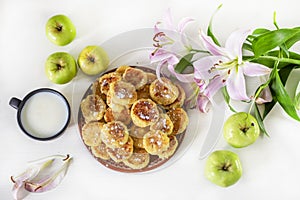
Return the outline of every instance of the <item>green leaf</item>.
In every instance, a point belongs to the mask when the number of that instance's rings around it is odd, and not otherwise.
[[[269,135],[266,130],[264,125],[262,116],[261,115],[257,104],[255,104],[254,109],[254,114],[260,128],[261,132],[265,135],[269,137]]]
[[[254,30],[252,34],[252,36],[257,37],[270,32],[270,30],[268,29],[262,28],[258,28]]]
[[[252,45],[253,51],[256,57],[257,57],[266,53],[269,51],[270,51],[277,47],[282,45],[287,41],[294,37],[298,37],[299,34],[300,36],[300,29],[296,28],[292,28],[294,29],[280,29],[272,31],[269,32],[257,37],[253,40]]]
[[[242,47],[244,50],[252,51],[252,45],[247,43],[244,43]]]
[[[181,73],[187,68],[185,67],[191,66],[192,66],[192,65],[191,61],[195,53],[190,53],[181,58],[179,62],[175,67],[175,71],[179,73]]]
[[[209,25],[207,31],[207,35],[210,36],[216,45],[220,46],[220,44],[217,39],[213,33],[212,29],[212,25],[213,19],[218,10],[222,7],[222,4],[220,4],[213,14],[210,19]]]
[[[293,46],[296,42],[300,41],[300,34],[295,34],[294,36],[289,39],[285,42],[287,49],[288,49]],[[300,27],[295,27],[297,28],[293,28],[296,30],[300,30]]]
[[[285,86],[287,80],[290,74],[290,72],[297,66],[292,65],[288,65],[278,71],[282,84]],[[265,118],[269,112],[270,112],[277,102],[277,100],[276,96],[273,96],[273,101],[265,104],[265,108],[263,116],[263,118]],[[270,78],[271,80],[269,86],[272,92],[271,84],[272,86],[272,81],[274,81],[274,74],[273,72]]]
[[[275,95],[277,101],[278,101],[281,106],[289,116],[298,121],[300,121],[300,119],[298,115],[293,101],[288,94],[280,78],[278,71],[274,71],[274,77],[271,83],[271,87],[270,88],[274,98]],[[285,74],[282,75],[286,78],[289,77]]]

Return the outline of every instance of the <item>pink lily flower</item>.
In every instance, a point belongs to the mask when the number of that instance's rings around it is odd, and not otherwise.
[[[203,93],[210,100],[218,90],[226,85],[229,96],[235,100],[250,100],[246,92],[245,81],[245,75],[251,77],[256,76],[260,76],[269,74],[271,70],[267,67],[263,65],[242,60],[242,46],[247,37],[251,32],[251,30],[239,30],[232,33],[227,40],[225,44],[225,48],[220,47],[213,42],[212,38],[206,35],[202,32],[200,33],[200,37],[203,43],[206,48],[212,55],[201,58],[194,62],[194,75],[196,79],[202,79],[209,80],[209,82]]]
[[[153,45],[156,49],[151,53],[150,57],[151,63],[157,63],[156,72],[158,79],[160,79],[161,70],[165,66],[167,66],[168,70],[174,75],[181,81],[186,82],[193,82],[193,77],[191,74],[187,75],[178,74],[174,68],[180,61],[179,57],[186,55],[190,51],[191,47],[188,42],[184,33],[184,29],[189,22],[194,20],[190,18],[184,18],[179,22],[178,27],[174,24],[170,9],[168,9],[161,22],[156,23],[154,30],[154,35],[153,39],[154,43]],[[165,27],[159,28],[160,23]]]
[[[175,24],[170,9],[168,9],[163,17],[161,22],[157,22],[154,27],[154,35],[153,40],[155,43],[154,42],[154,46],[158,48],[163,48],[168,50],[171,52],[176,52],[177,54],[183,52],[187,52],[191,47],[184,32],[184,30],[189,23],[195,20],[189,17],[186,17],[181,20],[180,21],[177,26]],[[163,27],[159,29],[159,25],[163,25]]]

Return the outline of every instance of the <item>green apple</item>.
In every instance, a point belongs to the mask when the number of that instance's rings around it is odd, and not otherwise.
[[[236,183],[240,178],[242,174],[242,166],[239,158],[237,154],[233,152],[226,150],[217,150],[210,154],[206,161],[204,174],[207,179],[213,183],[219,186],[223,187],[227,187],[232,185]]]
[[[77,70],[76,62],[72,55],[68,53],[64,52],[57,52],[48,56],[48,57],[45,64],[45,70],[46,74],[50,81],[57,84],[64,84],[70,81],[76,76]]]
[[[232,115],[228,118],[224,124],[223,129],[223,135],[225,139],[230,145],[234,147],[239,148],[245,147],[255,142],[258,137],[260,133],[260,129],[257,121],[251,114],[243,112],[239,112]]]
[[[99,46],[91,45],[93,46],[86,46],[80,53],[78,57],[78,65],[79,67],[85,74],[90,75],[96,75],[104,71],[108,68],[109,62],[109,58],[107,54],[104,49]]]
[[[63,15],[55,15],[48,19],[47,23],[46,24],[46,35],[49,40],[53,43],[60,46],[64,46],[68,44],[73,41],[76,35],[76,29],[73,23],[72,22],[67,16]]]

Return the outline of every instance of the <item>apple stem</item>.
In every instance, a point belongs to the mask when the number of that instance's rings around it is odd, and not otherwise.
[[[240,129],[243,133],[245,133],[250,129],[248,127],[244,127]]]
[[[63,67],[62,65],[58,64],[56,64],[57,68],[57,71],[61,70]]]
[[[231,166],[231,164],[229,163],[225,163],[221,168],[220,170],[227,171],[229,171],[229,169]]]
[[[88,58],[87,58],[90,62],[95,63],[95,58],[92,56],[88,56]]]
[[[59,24],[59,23],[57,23],[55,28],[57,28],[55,29],[59,32],[61,32],[63,27],[61,27],[63,26]]]

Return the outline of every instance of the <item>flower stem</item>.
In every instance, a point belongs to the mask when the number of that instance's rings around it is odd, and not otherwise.
[[[293,59],[289,58],[282,58],[271,56],[260,56],[259,58],[267,59],[279,62],[281,62],[293,64],[300,65],[300,60]]]
[[[209,54],[210,52],[205,50],[193,49],[194,48],[190,49],[190,52],[202,53],[206,53]]]

